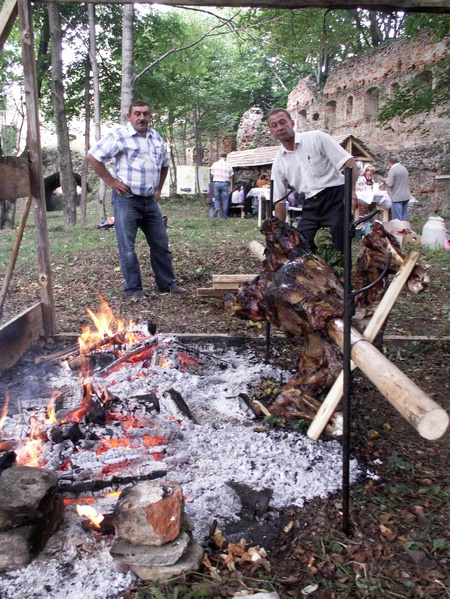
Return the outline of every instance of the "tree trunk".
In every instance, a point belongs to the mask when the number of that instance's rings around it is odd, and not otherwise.
[[[129,106],[133,100],[135,79],[134,64],[134,38],[133,34],[134,14],[134,4],[126,4],[123,8],[122,35],[122,71],[121,94],[121,116],[123,124],[127,123],[127,115],[129,111]]]
[[[77,196],[76,183],[73,171],[70,147],[69,134],[64,103],[62,51],[62,36],[61,21],[58,4],[52,3],[48,3],[48,9],[50,28],[50,34],[52,46],[52,98],[54,110],[58,149],[60,180],[63,198],[64,216],[66,224],[76,224],[76,206]]]
[[[90,60],[88,55],[86,59],[85,76],[85,90],[84,101],[85,123],[85,154],[87,153],[90,147],[90,67]],[[88,161],[85,159],[82,166],[81,183],[80,217],[81,224],[86,225],[87,193]]]
[[[88,10],[89,34],[89,53],[90,63],[92,71],[93,85],[94,118],[95,136],[95,141],[99,141],[101,137],[100,92],[99,72],[96,54],[95,16],[95,4],[88,3]],[[97,195],[97,200],[99,219],[100,224],[106,220],[106,205],[105,201],[106,195],[106,185],[104,181],[99,178],[99,187]]]
[[[0,201],[0,229],[14,229],[16,206],[16,199],[6,200]]]

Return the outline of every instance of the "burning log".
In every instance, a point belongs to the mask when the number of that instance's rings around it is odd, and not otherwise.
[[[236,295],[225,297],[225,309],[236,316],[253,320],[267,320],[280,328],[290,337],[301,337],[307,345],[300,355],[296,374],[285,386],[271,407],[271,413],[290,419],[303,418],[312,420],[321,404],[317,400],[331,388],[342,367],[342,339],[343,289],[340,281],[331,268],[320,258],[312,254],[301,234],[295,229],[275,218],[271,218],[263,225],[267,246],[263,272],[252,282],[242,285]],[[370,344],[356,343],[352,351],[352,358],[387,398],[425,438],[436,439],[443,435],[448,425],[448,417],[444,410],[424,394],[396,369]],[[395,272],[406,259],[401,255],[398,241],[375,222],[370,234],[364,238],[362,255],[358,258],[353,275],[356,286],[375,280],[385,266],[387,253],[392,254],[390,272]],[[355,328],[371,316],[385,293],[388,283],[386,276],[372,289],[358,295],[356,301]],[[429,281],[428,274],[416,266],[412,273],[410,289],[416,293],[426,288]],[[372,354],[364,360],[357,357],[362,349],[359,345],[370,345]],[[352,331],[353,339],[364,339],[356,328]],[[409,397],[412,393],[419,398],[417,402]],[[381,376],[380,367],[388,374]]]
[[[61,478],[58,483],[59,490],[65,494],[77,495],[82,493],[95,492],[110,488],[117,490],[117,489],[143,481],[156,480],[154,479],[162,478],[167,475],[167,470],[157,470],[145,475],[114,477],[108,480],[98,479],[80,482],[73,482]]]

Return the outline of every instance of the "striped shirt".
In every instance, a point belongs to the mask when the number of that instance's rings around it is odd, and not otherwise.
[[[169,166],[168,154],[161,136],[153,129],[149,127],[145,138],[132,127],[131,122],[126,125],[118,127],[97,142],[89,152],[99,162],[104,163],[112,159],[114,168],[114,177],[127,185],[134,194],[142,196],[153,195],[159,186],[161,168]]]
[[[220,160],[212,164],[210,171],[213,178],[213,181],[218,182],[229,182],[229,181],[233,174],[233,170],[231,166],[224,160]]]

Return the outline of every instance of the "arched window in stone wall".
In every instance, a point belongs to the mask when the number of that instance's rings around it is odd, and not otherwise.
[[[298,127],[296,127],[300,130],[306,130],[307,126],[307,113],[305,109],[304,109],[299,112],[298,117]]]
[[[433,75],[431,70],[425,70],[417,75],[415,78],[415,82],[420,86],[420,93],[425,95],[432,89],[433,83]]]
[[[346,106],[346,116],[349,117],[353,114],[353,96],[349,96],[347,97]]]
[[[324,120],[325,129],[332,131],[335,126],[336,122],[336,101],[329,101],[325,106],[325,122]]]
[[[368,89],[365,93],[365,115],[366,119],[370,121],[375,119],[377,115],[378,111],[379,103],[379,89],[375,87]]]

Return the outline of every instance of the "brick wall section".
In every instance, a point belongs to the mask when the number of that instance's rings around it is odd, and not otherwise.
[[[289,95],[287,108],[292,115],[298,130],[327,129],[334,135],[352,134],[363,141],[381,160],[375,164],[380,173],[384,175],[387,156],[391,153],[397,154],[410,173],[413,194],[419,202],[411,206],[411,210],[426,216],[437,208],[442,216],[450,221],[450,179],[441,179],[437,186],[436,175],[450,174],[450,134],[449,119],[441,116],[437,110],[428,115],[421,114],[402,123],[399,118],[392,119],[389,130],[375,127],[375,120],[378,108],[393,92],[394,87],[416,76],[428,78],[432,85],[434,64],[447,53],[445,41],[433,44],[429,34],[424,34],[408,44],[403,40],[396,40],[381,48],[361,57],[348,60],[330,74],[323,90],[319,90],[311,78],[302,79]]]

